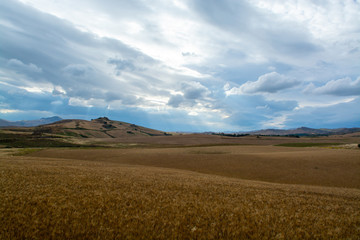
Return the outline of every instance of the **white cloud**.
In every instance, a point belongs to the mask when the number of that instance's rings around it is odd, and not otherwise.
[[[89,98],[91,99],[73,98],[69,98],[68,104],[71,106],[84,107],[88,108],[97,107],[106,107],[108,106],[106,102],[101,99],[97,99]]]
[[[194,112],[193,110],[199,111],[199,109],[203,109],[205,111],[209,111],[215,107],[207,101],[211,101],[209,94],[211,94],[210,90],[200,83],[195,81],[188,82],[183,82],[180,87],[179,91],[178,91],[171,95],[166,105],[176,108],[181,107],[184,109],[190,108],[187,110],[190,112]]]
[[[22,111],[15,109],[14,109],[0,109],[0,113],[2,114],[17,113]]]
[[[263,75],[259,77],[257,81],[249,81],[236,88],[236,87],[226,91],[226,95],[247,94],[270,93],[275,93],[281,90],[291,88],[300,84],[300,81],[288,77],[280,74],[276,72],[272,72]]]
[[[315,87],[315,85],[311,83],[310,83],[304,91],[305,93],[322,94],[332,95],[339,96],[353,96],[360,95],[360,77],[353,81],[351,78],[347,77],[345,78],[334,80],[332,80],[328,82],[324,85],[319,87]]]
[[[360,6],[357,1],[349,0],[340,1],[336,0],[326,1],[318,1],[304,0],[300,1],[296,0],[288,0],[285,2],[281,0],[250,0],[253,4],[262,9],[265,9],[275,14],[283,20],[298,22],[299,23],[306,26],[310,31],[314,37],[319,38],[325,41],[332,41],[339,38],[339,35],[347,34],[351,33],[350,29],[358,29],[358,20],[360,17]]]
[[[262,122],[262,128],[281,128],[279,129],[286,127],[286,125],[287,115],[285,114],[278,116],[270,116],[270,119],[266,119],[268,120]]]

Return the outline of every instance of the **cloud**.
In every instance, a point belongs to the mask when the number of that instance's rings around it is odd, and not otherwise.
[[[108,64],[115,65],[116,73],[118,75],[120,75],[122,71],[126,70],[130,71],[134,71],[135,69],[135,67],[131,60],[125,60],[113,58],[109,58],[107,62]]]
[[[359,77],[355,80],[350,79],[352,78],[347,77],[345,78],[338,79],[336,80],[332,80],[328,82],[324,85],[319,87],[315,87],[315,85],[311,83],[307,87],[304,91],[306,93],[319,94],[323,94],[339,96],[353,96],[360,95],[360,77]]]
[[[275,93],[281,90],[291,88],[300,84],[300,81],[288,77],[280,74],[276,72],[272,72],[263,75],[259,77],[257,81],[249,81],[243,84],[239,88],[234,87],[229,90],[225,91],[227,95],[242,94],[247,94],[270,93]]]
[[[172,107],[176,108],[180,106],[179,105],[183,102],[184,102],[185,99],[184,99],[183,95],[177,94],[176,95],[172,95],[169,99],[168,103],[167,104]]]
[[[257,6],[256,3],[249,1],[242,1],[226,0],[222,1],[210,0],[205,2],[199,0],[195,1],[190,1],[197,14],[207,23],[218,29],[224,37],[230,37],[238,42],[237,48],[246,52],[247,60],[254,62],[265,62],[271,59],[278,59],[285,62],[296,62],[316,53],[322,51],[322,47],[316,43],[309,32],[300,24],[294,21],[281,19],[275,14],[269,11],[265,11]],[[232,40],[228,39],[229,43]]]
[[[187,99],[195,100],[196,99],[202,99],[207,96],[210,92],[207,88],[200,83],[198,82],[183,82],[181,86],[181,90],[184,94],[184,97]]]
[[[182,52],[182,56],[187,57],[197,57],[197,54],[193,52]]]
[[[169,99],[166,105],[176,108],[183,106],[190,107],[194,107],[198,104],[198,107],[212,109],[216,108],[215,105],[211,104],[211,100],[209,96],[212,92],[210,90],[200,83],[195,81],[192,81],[188,82],[183,82],[179,90],[182,94],[176,93],[178,94],[172,94]],[[194,113],[194,111],[190,111],[190,115]],[[201,109],[196,109],[196,111],[200,110]]]
[[[89,66],[82,64],[69,64],[71,65],[67,65],[64,69],[63,67],[63,72],[67,75],[73,77],[80,78],[85,77],[90,74],[91,74],[92,68]]]
[[[17,59],[10,59],[7,63],[7,67],[21,73],[23,72],[26,73],[30,72],[31,73],[41,73],[42,71],[42,69],[34,64],[33,63],[25,64],[21,61]]]

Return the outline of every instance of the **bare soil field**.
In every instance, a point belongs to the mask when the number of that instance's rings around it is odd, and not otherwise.
[[[68,149],[54,148],[37,151],[24,149],[20,153],[33,152],[23,156],[14,156],[16,149],[0,149],[0,239],[360,239],[360,153],[359,149],[301,148],[266,146],[237,146],[183,147],[169,148],[88,149]]]

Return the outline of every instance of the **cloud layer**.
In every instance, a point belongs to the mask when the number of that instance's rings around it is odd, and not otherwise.
[[[357,1],[332,1],[322,2],[289,0],[285,4],[281,1],[226,0],[222,1],[169,1],[157,0],[149,2],[140,1],[112,1],[105,3],[98,0],[85,1],[9,0],[0,4],[0,118],[16,120],[58,115],[63,117],[92,118],[103,115],[164,130],[195,131],[237,131],[271,127],[317,126],[319,121],[328,127],[341,127],[360,126],[360,116],[358,108],[360,90],[360,37],[359,33],[360,5]]]

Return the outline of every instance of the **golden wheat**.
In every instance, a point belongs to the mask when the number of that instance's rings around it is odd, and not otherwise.
[[[20,156],[6,157],[2,156],[0,162],[0,239],[244,239],[248,238],[257,239],[360,239],[360,191],[356,189],[348,189],[276,184],[235,179],[180,170],[128,165],[98,160],[90,161]]]
[[[169,148],[141,149],[143,148],[124,149],[50,149],[30,154],[33,156],[72,159],[78,159],[104,162],[172,168],[195,171],[199,172],[243,179],[282,183],[316,185],[334,187],[341,187],[360,188],[360,149],[338,149],[316,148],[295,148],[268,146],[213,146],[211,147]]]

